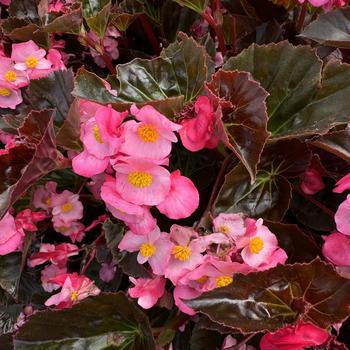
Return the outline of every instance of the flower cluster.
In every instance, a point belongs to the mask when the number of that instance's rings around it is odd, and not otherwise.
[[[345,6],[346,3],[345,0],[307,0],[312,6],[317,7],[321,7],[326,11],[330,11],[335,7],[341,7]],[[300,4],[305,2],[305,0],[298,0]]]
[[[152,231],[143,235],[135,234],[131,229],[126,233],[119,245],[119,249],[131,252],[138,252],[137,261],[141,264],[149,263],[152,273],[152,278],[129,279],[135,286],[129,289],[129,293],[132,297],[137,298],[140,305],[145,308],[149,308],[155,305],[164,292],[165,278],[169,279],[175,287],[173,292],[176,305],[184,312],[193,315],[194,311],[184,304],[183,300],[191,299],[206,291],[231,284],[234,280],[234,273],[247,273],[253,271],[262,271],[284,263],[287,258],[285,251],[278,247],[277,237],[264,225],[262,219],[257,220],[246,218],[241,214],[221,214],[213,220],[213,233],[201,236],[192,228],[173,225],[168,233],[163,232],[157,227]]]
[[[16,44],[12,44],[12,50],[11,57],[1,56],[0,59],[0,108],[6,108],[15,109],[17,105],[23,101],[20,88],[27,86],[31,79],[36,79],[47,76],[51,71],[65,69],[65,66],[61,59],[60,53],[55,49],[50,49],[47,55],[45,50],[40,48],[32,40],[25,42]]]

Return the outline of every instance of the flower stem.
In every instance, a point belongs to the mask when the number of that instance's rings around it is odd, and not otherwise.
[[[144,30],[153,49],[156,54],[159,55],[160,53],[160,49],[158,41],[155,35],[151,25],[146,15],[145,14],[141,14],[139,17],[141,23]]]
[[[209,25],[214,31],[217,37],[219,45],[219,48],[223,56],[226,54],[226,48],[223,31],[221,26],[216,23],[215,20],[211,14],[208,10],[207,10],[202,13],[202,17],[206,20]]]
[[[307,7],[305,3],[304,3],[300,12],[299,18],[296,26],[296,30],[299,34],[301,32],[303,28],[306,15],[307,11]]]

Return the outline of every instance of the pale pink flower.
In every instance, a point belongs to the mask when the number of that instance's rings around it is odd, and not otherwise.
[[[28,85],[28,81],[24,72],[15,69],[11,59],[7,57],[0,57],[0,80],[9,83],[14,89],[22,87]]]
[[[23,240],[25,235],[23,230],[21,228],[17,228],[15,220],[11,214],[8,211],[0,221],[0,255],[5,255],[15,251],[22,246]]]
[[[49,261],[53,264],[57,265],[60,267],[64,267],[66,264],[69,257],[74,256],[79,254],[79,248],[75,245],[67,243],[62,243],[57,245],[46,243],[41,244],[39,252],[33,254],[28,260],[28,266],[33,267],[37,266]]]
[[[87,177],[91,177],[100,174],[108,167],[109,163],[109,157],[107,157],[100,159],[89,153],[89,152],[85,150],[80,153],[72,159],[72,165],[73,171],[77,174],[81,176]]]
[[[33,196],[33,204],[36,208],[40,208],[44,210],[48,210],[52,208],[52,197],[56,195],[57,183],[52,181],[50,181],[45,184],[45,186],[41,186],[36,189]]]
[[[139,235],[135,234],[131,231],[127,231],[120,243],[118,247],[121,250],[125,250],[129,252],[138,252],[137,260],[139,264],[149,263],[154,274],[159,275],[163,275],[171,254],[172,245],[168,238],[168,234],[161,232],[157,226],[154,230],[144,235]]]
[[[222,233],[226,235],[234,240],[238,237],[245,235],[246,231],[246,227],[244,219],[244,215],[241,213],[220,213],[213,221],[213,228],[214,232],[218,232]]]
[[[140,278],[136,279],[131,277],[128,278],[134,285],[135,287],[129,288],[128,293],[132,298],[138,298],[138,304],[145,309],[149,309],[156,304],[159,298],[161,298],[164,293],[166,280],[161,276],[156,276],[153,278],[148,279]]]
[[[335,186],[336,186],[333,191],[333,192],[337,193],[341,193],[345,191],[346,190],[350,190],[350,173],[346,175],[339,180],[337,182]]]
[[[22,98],[21,91],[18,89],[13,89],[12,84],[4,81],[0,81],[0,107],[2,108],[6,108],[15,109],[18,104],[22,103],[23,99]]]
[[[32,210],[28,208],[23,210],[17,214],[15,220],[17,228],[20,228],[26,231],[32,232],[36,232],[38,227],[34,224],[41,221],[42,221],[47,218],[47,216],[45,212],[36,212],[30,211]]]
[[[99,275],[100,279],[106,283],[107,283],[111,282],[114,278],[116,273],[116,267],[113,263],[107,264],[109,263],[102,263],[102,266],[99,272]]]
[[[85,234],[85,226],[81,223],[76,221],[68,222],[68,223],[59,219],[55,219],[53,222],[55,231],[60,233],[66,236],[70,237],[71,241],[74,243],[75,241],[80,242],[83,238]]]
[[[335,232],[327,236],[323,236],[324,244],[322,248],[322,252],[325,257],[331,262],[336,265],[341,266],[350,266],[350,253],[349,255],[350,247],[350,237],[341,233]]]
[[[162,159],[168,156],[171,152],[172,142],[177,142],[177,138],[174,132],[181,129],[181,125],[172,122],[166,117],[157,111],[154,107],[148,105],[138,109],[135,105],[131,105],[131,114],[134,115],[139,122],[133,121],[129,121],[124,124],[124,136],[125,140],[121,148],[121,152],[131,156],[153,159]]]
[[[255,347],[253,346],[244,344],[238,347],[239,348],[234,347],[238,344],[237,340],[230,335],[227,335],[224,340],[220,350],[233,350],[231,349],[240,350],[255,350]]]
[[[195,117],[190,119],[185,119],[181,121],[182,128],[179,132],[181,140],[185,148],[193,152],[199,151],[204,148],[215,148],[218,143],[218,138],[214,134],[215,115],[211,104],[209,100],[206,96],[200,96],[195,103],[194,108],[195,113]]]
[[[171,252],[171,256],[167,267],[165,271],[165,276],[171,280],[175,284],[177,283],[178,279],[186,273],[192,270],[204,262],[204,257],[202,254],[206,249],[206,240],[198,236],[198,233],[189,227],[184,227],[173,224],[170,230],[169,239],[173,244]]]
[[[59,275],[64,274],[67,272],[67,268],[65,266],[61,267],[57,265],[51,264],[52,265],[47,265],[41,272],[41,278],[42,286],[44,290],[50,293],[54,291],[55,290],[59,289],[60,286],[57,284],[49,282],[49,280]]]
[[[346,235],[350,235],[350,194],[348,194],[346,199],[339,206],[336,212],[334,217],[336,224],[337,230],[342,233]]]
[[[300,183],[300,187],[303,192],[308,195],[313,195],[325,188],[322,178],[318,170],[314,168],[308,168],[310,169],[306,170],[302,177],[302,182]]]
[[[26,71],[29,78],[38,78],[42,73],[46,75],[48,71],[47,70],[51,68],[52,64],[50,61],[45,58],[46,52],[45,50],[40,48],[31,40],[29,41],[12,45],[12,53],[11,58],[15,63],[14,68],[20,71]],[[46,72],[39,72],[43,70]]]
[[[77,273],[73,273],[69,274],[65,274],[59,275],[52,279],[48,282],[57,284],[63,287],[59,293],[52,296],[45,302],[46,306],[56,305],[57,309],[69,308],[78,302],[90,296],[95,296],[100,293],[100,289],[95,286],[93,281],[83,275],[79,275]]]
[[[164,201],[157,205],[158,210],[165,215],[172,219],[177,219],[186,218],[190,216],[197,208],[199,204],[199,194],[197,189],[193,183],[188,177],[182,176],[178,169],[170,174],[171,183],[170,190]]]
[[[148,205],[150,206],[159,204],[164,200],[169,192],[171,183],[170,174],[165,168],[154,163],[140,158],[130,158],[123,162],[118,162],[114,164],[114,168],[117,172],[116,177],[116,189],[123,199],[134,204],[141,205]]]
[[[73,193],[65,189],[62,193],[54,195],[52,199],[52,207],[53,221],[59,221],[65,223],[69,226],[71,222],[81,219],[83,216],[83,206],[79,199],[79,195]]]
[[[329,333],[325,330],[318,327],[310,323],[299,322],[298,324],[282,328],[273,333],[268,332],[261,338],[260,345],[261,350],[303,350],[308,347],[319,345],[325,342],[329,337]]]
[[[185,304],[184,300],[190,300],[195,298],[201,295],[203,293],[202,292],[190,287],[186,285],[181,285],[177,284],[174,289],[173,293],[175,304],[179,309],[181,311],[189,315],[195,315],[196,312],[191,308]]]

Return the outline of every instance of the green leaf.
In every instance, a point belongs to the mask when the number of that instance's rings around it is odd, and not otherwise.
[[[306,264],[281,265],[269,270],[246,275],[238,274],[234,275],[234,282],[229,286],[208,292],[193,300],[185,303],[191,307],[207,315],[215,322],[246,332],[256,332],[265,330],[274,331],[288,323],[293,323],[300,319],[311,322],[322,328],[326,328],[335,323],[341,321],[348,316],[348,311],[350,304],[350,280],[340,277],[331,265],[316,259]]]
[[[104,1],[98,1],[101,3],[106,4],[97,12],[93,11],[94,14],[91,16],[86,16],[86,12],[84,8],[84,16],[87,23],[90,28],[91,29],[101,38],[103,38],[109,22],[109,18],[111,9],[111,1],[109,0],[108,2]],[[90,11],[87,12],[90,14]]]
[[[340,8],[333,11],[322,14],[319,15],[317,19],[313,21],[307,26],[304,29],[300,36],[313,40],[323,45],[328,46],[343,48],[350,48],[350,8]]]
[[[126,31],[129,26],[133,23],[138,16],[138,14],[132,14],[124,12],[120,12],[118,13],[112,13],[110,17],[110,23],[117,27],[118,31]]]
[[[204,11],[208,6],[209,0],[173,0],[175,1],[181,5],[185,6],[191,9],[200,14],[204,12]]]
[[[12,253],[0,257],[0,287],[8,293],[13,296],[15,295],[21,271],[21,263],[22,253]]]
[[[268,113],[269,117],[268,130],[272,132],[273,137],[286,137],[302,135],[321,134],[326,132],[335,125],[347,122],[347,118],[350,112],[350,101],[347,97],[350,92],[350,86],[344,82],[350,79],[350,69],[348,65],[337,62],[328,62],[321,73],[322,61],[316,56],[315,51],[306,46],[300,46],[296,47],[286,42],[271,44],[264,46],[253,45],[237,56],[229,59],[223,67],[227,70],[235,69],[250,72],[255,80],[259,81],[270,94],[267,100]]]
[[[55,71],[51,73],[46,77],[30,81],[27,93],[28,100],[35,109],[56,109],[55,120],[59,122],[63,121],[67,116],[70,106],[73,101],[73,96],[70,94],[73,89],[74,77],[72,70],[68,70],[64,71]]]
[[[249,73],[234,71],[227,72],[220,70],[213,75],[212,79],[206,86],[209,96],[222,106],[223,120],[226,138],[225,144],[233,151],[246,167],[253,181],[254,181],[259,160],[266,141],[269,135],[267,131],[267,114],[265,100],[268,95],[264,89],[259,84],[252,79]]]
[[[255,181],[251,184],[251,179],[249,174],[244,167],[242,163],[239,164],[225,176],[225,181],[218,195],[214,204],[214,211],[215,215],[224,212],[234,213],[238,212],[242,212],[251,217],[262,218],[273,221],[281,221],[289,206],[291,195],[291,186],[285,177],[295,177],[303,173],[310,164],[311,154],[306,145],[295,139],[290,140],[281,140],[266,146],[262,154]]]
[[[71,308],[58,311],[47,310],[43,312],[39,312],[30,317],[29,321],[25,323],[15,335],[14,344],[16,350],[45,350],[49,349],[56,350],[75,349],[94,350],[113,349],[154,350],[155,346],[148,319],[122,292],[111,294],[102,294],[96,297],[87,299],[75,305]]]
[[[223,341],[223,338],[220,333],[216,332],[217,331],[210,330],[203,328],[201,328],[199,324],[196,324],[193,330],[191,338],[190,349],[195,350],[220,349],[221,346]]]

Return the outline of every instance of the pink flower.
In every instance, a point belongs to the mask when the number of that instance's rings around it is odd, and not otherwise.
[[[100,289],[95,286],[93,281],[83,275],[79,275],[76,273],[69,274],[65,274],[59,275],[54,278],[52,278],[49,282],[57,284],[62,287],[61,291],[59,293],[52,296],[45,302],[46,306],[56,305],[57,309],[69,308],[78,302],[90,296],[95,296],[100,293]]]
[[[83,216],[83,206],[79,199],[79,195],[73,193],[67,190],[66,190],[61,193],[56,195],[52,199],[52,207],[53,221],[59,221],[67,224],[68,226],[72,222],[81,219]]]
[[[199,291],[186,285],[176,285],[173,292],[175,304],[179,309],[181,311],[189,315],[195,315],[196,312],[191,308],[185,304],[183,300],[190,300],[195,298],[203,294]]]
[[[145,309],[148,309],[155,305],[160,297],[164,294],[165,288],[165,284],[166,282],[164,278],[160,276],[155,277],[150,279],[146,279],[142,278],[136,279],[129,276],[129,280],[135,285],[127,291],[132,298],[138,298],[138,304]]]
[[[99,275],[100,279],[106,283],[107,283],[111,282],[114,278],[116,273],[116,267],[113,263],[107,264],[109,263],[102,263],[102,266],[99,272]]]
[[[325,187],[321,176],[318,170],[314,168],[308,168],[310,169],[306,170],[302,177],[302,181],[300,185],[301,190],[306,194],[309,195],[314,195]]]
[[[109,159],[108,157],[100,159],[89,153],[89,152],[85,150],[79,154],[72,159],[72,163],[73,171],[77,174],[81,176],[87,177],[91,177],[100,174],[108,167],[109,163]]]
[[[133,252],[138,251],[137,260],[139,264],[149,263],[151,267],[154,274],[159,275],[163,275],[166,267],[169,260],[172,246],[168,238],[168,234],[160,232],[159,228],[157,226],[155,229],[147,234],[143,235],[139,235],[135,234],[131,231],[127,231],[123,238],[119,244],[118,248],[121,250],[125,250],[129,252]]]
[[[21,91],[19,90],[13,89],[12,84],[9,83],[4,81],[0,81],[0,107],[2,108],[6,108],[15,109],[18,104],[22,103],[23,99],[22,98]]]
[[[234,214],[228,213],[221,213],[213,220],[214,232],[219,232],[224,234],[230,237],[234,240],[239,237],[243,236],[246,232],[246,227],[243,214],[241,213]]]
[[[96,112],[101,106],[100,104],[86,100],[80,100],[80,112],[81,122],[85,122],[92,117],[94,117]]]
[[[205,239],[198,237],[198,233],[191,228],[187,227],[183,227],[176,225],[172,225],[169,236],[170,240],[173,244],[171,255],[168,265],[165,271],[165,276],[171,280],[175,285],[179,278],[199,265],[204,262],[204,257],[201,253],[206,250],[206,243]]]
[[[273,333],[267,332],[262,338],[260,342],[260,346],[261,350],[302,350],[308,347],[319,345],[323,343],[328,339],[329,335],[327,331],[316,326],[310,323],[301,322],[296,325],[291,326],[287,326],[278,330],[277,332]]]
[[[54,195],[56,195],[57,182],[50,181],[45,184],[45,186],[41,186],[36,189],[33,196],[33,204],[36,208],[40,208],[44,210],[48,210],[52,208],[52,199]]]
[[[181,125],[174,123],[151,106],[145,106],[139,109],[133,104],[131,107],[131,114],[134,115],[139,122],[133,121],[129,121],[124,124],[124,143],[121,148],[121,152],[131,156],[152,159],[162,159],[168,156],[171,152],[172,142],[177,142],[177,138],[174,132],[181,129]]]
[[[215,118],[213,109],[209,100],[206,96],[200,96],[195,103],[194,107],[196,116],[191,119],[185,119],[180,123],[183,127],[179,132],[182,142],[185,148],[193,152],[199,151],[204,148],[215,148],[218,143],[218,138],[214,134],[214,126]]]
[[[336,211],[334,219],[335,219],[337,230],[342,233],[346,235],[350,235],[350,194],[348,194],[346,200],[341,203]]]
[[[20,71],[26,71],[30,79],[31,78],[38,78],[41,74],[40,70],[45,70],[45,75],[47,74],[47,70],[51,68],[52,63],[46,59],[45,60],[46,51],[39,48],[31,39],[29,41],[12,45],[12,53],[11,58],[15,63],[14,68]]]
[[[0,221],[0,233],[1,231],[0,240],[0,255],[5,255],[15,251],[22,245],[25,234],[21,228],[17,229],[15,221],[12,215],[7,212],[4,217]]]
[[[335,7],[341,7],[345,5],[347,3],[343,0],[308,0],[310,4],[316,7],[321,7],[321,5],[326,12],[330,11]],[[306,1],[304,0],[299,0],[299,3],[303,3]]]
[[[7,57],[0,57],[0,80],[9,83],[14,89],[19,88],[28,85],[28,81],[24,72],[15,69],[14,67],[11,59]]]
[[[66,264],[69,257],[74,256],[79,254],[79,250],[77,246],[72,244],[67,243],[63,243],[56,245],[46,243],[41,244],[39,252],[32,255],[28,260],[28,266],[33,267],[37,266],[49,261],[53,264],[57,265],[60,267],[64,267]]]
[[[221,350],[230,350],[234,349],[238,350],[255,350],[255,347],[253,346],[244,344],[240,346],[236,349],[237,341],[237,340],[230,335],[229,335],[225,337],[225,338],[222,345]]]
[[[164,200],[169,192],[171,183],[170,174],[166,169],[150,161],[139,158],[129,158],[122,162],[118,162],[114,164],[114,168],[117,172],[116,179],[116,189],[123,199],[134,204],[141,205],[148,205],[150,206],[159,204]]]
[[[336,184],[336,186],[333,191],[333,192],[337,193],[341,193],[345,191],[346,190],[350,190],[350,173],[340,179]]]
[[[346,235],[336,232],[335,232],[327,236],[323,236],[324,244],[322,248],[322,252],[325,257],[331,262],[336,265],[341,266],[350,266],[350,256],[349,252],[350,246],[350,237]]]
[[[48,74],[49,73],[53,70],[53,71],[58,70],[65,70],[67,69],[62,59],[61,53],[57,50],[52,48],[50,49],[49,50],[47,56],[48,61],[51,62],[52,66],[50,70],[48,70]]]
[[[11,0],[0,0],[0,3],[7,6],[11,3]]]
[[[23,210],[16,215],[16,220],[15,218],[16,225],[17,227],[25,230],[31,232],[36,232],[38,227],[34,224],[38,222],[39,222],[47,218],[47,217],[46,213],[42,212],[32,212],[30,208]]]
[[[69,236],[73,243],[76,241],[80,242],[83,238],[85,234],[85,227],[82,223],[74,221],[72,222],[67,223],[59,219],[55,219],[53,223],[54,223],[54,227],[55,231],[60,233],[64,235],[65,236]]]
[[[170,174],[171,183],[170,190],[164,201],[157,205],[158,210],[165,215],[172,219],[177,219],[186,218],[190,216],[197,208],[199,204],[199,194],[197,189],[193,183],[188,177],[182,176],[178,169]]]
[[[50,293],[55,290],[56,290],[60,287],[59,285],[54,283],[50,283],[49,280],[59,275],[64,274],[68,271],[66,267],[60,267],[56,265],[52,264],[51,265],[47,265],[41,272],[41,278],[42,286],[44,290]]]

